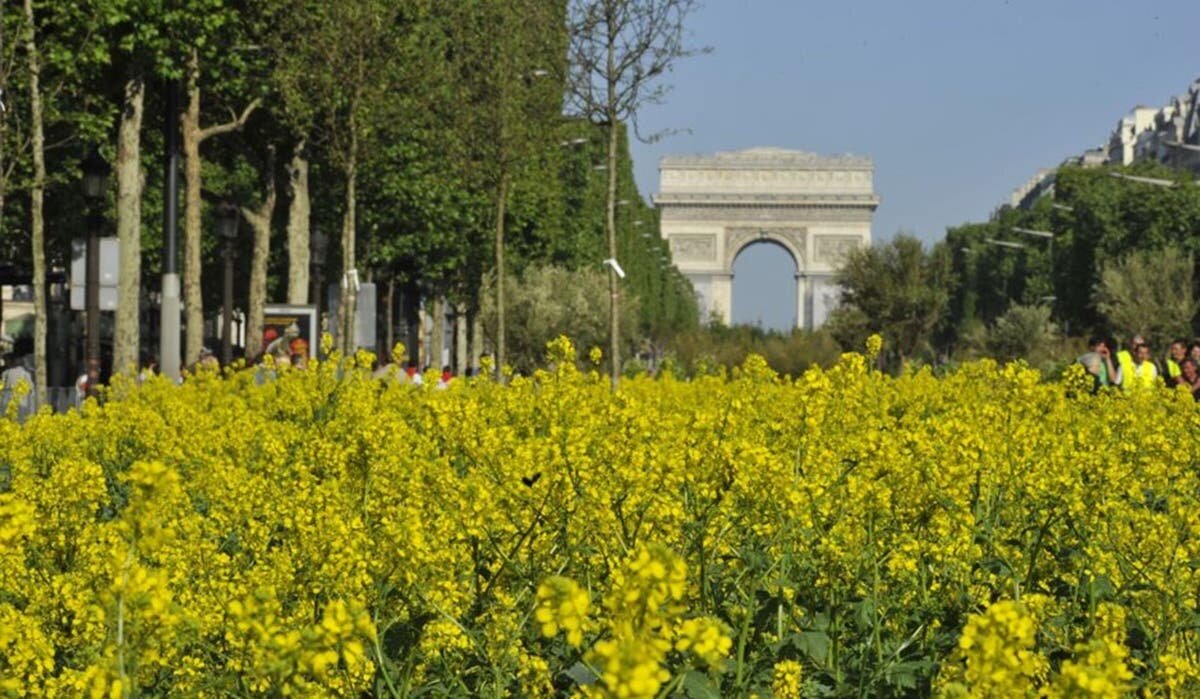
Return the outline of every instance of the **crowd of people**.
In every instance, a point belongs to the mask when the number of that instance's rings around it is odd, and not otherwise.
[[[1115,338],[1095,336],[1089,340],[1089,351],[1079,357],[1078,361],[1093,378],[1096,390],[1108,387],[1115,387],[1127,392],[1152,388],[1164,384],[1169,387],[1185,386],[1195,399],[1200,401],[1200,339],[1190,340],[1178,338],[1171,342],[1164,357],[1156,358],[1153,349],[1143,336],[1135,334],[1130,337],[1126,346],[1119,349]]]

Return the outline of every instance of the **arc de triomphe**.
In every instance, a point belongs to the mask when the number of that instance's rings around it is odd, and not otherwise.
[[[769,147],[699,156],[667,156],[660,163],[660,192],[654,200],[660,211],[661,234],[668,242],[674,264],[691,280],[699,298],[702,318],[714,312],[728,324],[731,320],[733,262],[741,250],[752,243],[770,240],[788,251],[797,265],[797,327],[811,329],[821,325],[839,297],[831,278],[842,256],[853,247],[870,244],[872,217],[880,201],[873,191],[873,167],[871,159],[853,156],[826,156]]]

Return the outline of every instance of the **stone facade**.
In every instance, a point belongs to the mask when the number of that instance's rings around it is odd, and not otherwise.
[[[832,277],[846,251],[870,243],[872,218],[879,201],[873,190],[873,165],[870,159],[852,156],[827,156],[768,147],[700,156],[666,157],[660,163],[660,192],[654,201],[660,210],[661,234],[668,242],[674,264],[693,282],[704,317],[714,312],[727,323],[731,321],[733,262],[742,249],[758,241],[770,241],[784,248],[797,264],[797,326],[810,329],[820,326],[839,298]]]
[[[1163,106],[1156,108],[1137,106],[1118,122],[1105,144],[1065,160],[1063,165],[1080,165],[1086,167],[1108,164],[1125,165],[1147,160],[1154,160],[1175,168],[1188,169],[1200,177],[1200,78],[1191,83],[1186,92],[1175,96]],[[1013,191],[1007,206],[1015,208],[1030,208],[1039,198],[1053,193],[1057,168],[1041,169],[1029,182]]]

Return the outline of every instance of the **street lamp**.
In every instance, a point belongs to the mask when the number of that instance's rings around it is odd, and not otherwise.
[[[1015,249],[1022,249],[1026,247],[1024,244],[990,238],[985,238],[984,242],[991,245]]]
[[[323,269],[325,264],[328,247],[328,237],[320,231],[319,227],[313,224],[310,234],[310,243],[311,261],[313,269],[313,279],[312,302],[315,307],[318,330],[322,329],[322,299],[324,291],[323,286]]]
[[[100,360],[99,245],[99,230],[102,224],[100,206],[106,190],[106,181],[111,169],[97,149],[93,149],[81,164],[83,175],[83,192],[89,209],[87,220],[85,312],[86,316],[86,330],[85,359],[87,378],[87,394],[94,397],[97,393],[100,377]]]
[[[226,200],[220,206],[218,212],[218,232],[224,243],[224,279],[222,321],[222,364],[228,366],[232,360],[232,333],[234,245],[237,239],[240,216],[240,208],[230,200]]]
[[[1121,179],[1158,186],[1167,187],[1175,187],[1177,183],[1171,180],[1130,175],[1117,172],[1109,172],[1110,176],[1114,178]]]

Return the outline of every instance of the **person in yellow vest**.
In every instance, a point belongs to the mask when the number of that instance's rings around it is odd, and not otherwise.
[[[1136,347],[1133,356],[1132,371],[1128,380],[1123,385],[1127,386],[1127,390],[1146,390],[1154,388],[1160,381],[1158,369],[1153,360],[1150,345],[1143,343]]]
[[[1140,335],[1136,334],[1130,338],[1127,348],[1118,351],[1116,355],[1117,363],[1117,372],[1116,379],[1113,383],[1120,386],[1124,390],[1130,390],[1134,383],[1135,363],[1134,358],[1139,346],[1145,344],[1144,338]]]
[[[1171,344],[1169,348],[1169,353],[1165,363],[1165,379],[1168,386],[1175,386],[1181,382],[1181,362],[1187,357],[1188,349],[1186,340],[1182,338],[1177,338]]]

